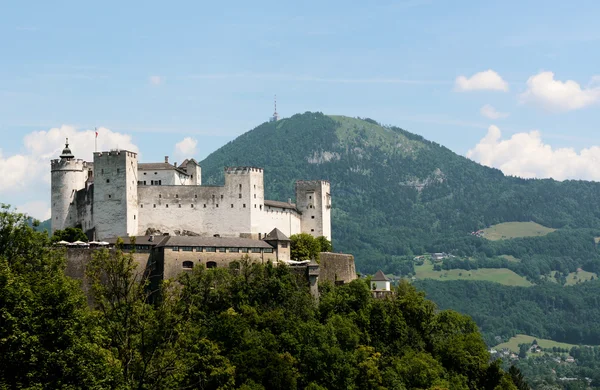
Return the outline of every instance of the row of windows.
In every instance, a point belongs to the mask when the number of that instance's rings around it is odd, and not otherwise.
[[[152,185],[161,185],[161,180],[157,180],[159,181],[151,181]],[[138,185],[146,185],[146,181],[138,181]],[[241,199],[243,194],[239,193],[238,196],[239,199]],[[220,195],[220,199],[224,199],[224,195]],[[215,199],[216,196],[213,193],[212,198],[213,199]],[[178,194],[175,194],[175,198],[179,198]],[[196,193],[193,198],[197,198],[198,197]],[[162,194],[159,194],[159,198],[162,198]],[[254,194],[254,198],[256,199],[256,194]]]
[[[241,248],[213,247],[191,246],[174,246],[170,249],[176,252],[180,251],[185,252],[208,252],[231,253],[262,253],[273,253],[273,248]]]
[[[140,204],[140,208],[144,208],[144,204]],[[169,208],[169,204],[165,204],[165,208]],[[182,204],[178,204],[178,208],[182,208]],[[194,204],[190,204],[190,208],[194,208]],[[207,208],[207,204],[203,204],[203,208]],[[247,207],[246,204],[243,204],[242,208],[246,208]],[[217,204],[214,205],[218,208],[219,206],[218,202]],[[156,204],[153,204],[153,208],[156,208]],[[231,208],[234,208],[234,204],[231,204]],[[262,210],[262,205],[260,205],[260,210]],[[257,206],[255,203],[254,208],[257,208]],[[110,199],[110,194],[109,197]]]
[[[150,250],[152,246],[148,245],[140,245],[124,244],[123,247],[124,250],[131,250],[135,248],[137,250]]]
[[[193,261],[183,261],[182,263],[182,267],[186,269],[192,269],[194,265]],[[217,263],[214,261],[208,261],[206,264],[206,268],[215,268],[217,267]]]

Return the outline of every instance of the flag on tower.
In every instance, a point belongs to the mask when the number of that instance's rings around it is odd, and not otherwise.
[[[98,134],[97,127],[95,127],[95,133],[96,139],[98,136]]]

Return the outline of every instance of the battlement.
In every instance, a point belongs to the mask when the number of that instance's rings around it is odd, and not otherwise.
[[[101,152],[94,152],[94,158],[106,157],[117,156],[123,156],[128,157],[137,158],[137,153],[125,150],[119,150],[118,149],[114,150]]]
[[[62,159],[52,159],[51,162],[51,171],[66,170],[74,170],[81,171],[86,168],[88,163],[81,159],[74,159],[70,160]]]
[[[330,187],[330,182],[326,180],[300,180],[296,181],[296,186],[305,188],[323,186]]]
[[[225,167],[223,171],[227,174],[246,174],[252,172],[263,173],[263,168],[244,166],[241,166],[237,167]]]

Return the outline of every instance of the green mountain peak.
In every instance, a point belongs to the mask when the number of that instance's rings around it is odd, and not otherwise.
[[[222,184],[223,166],[247,165],[263,167],[265,171],[265,195],[268,199],[283,200],[294,197],[295,180],[323,179],[331,181],[334,250],[355,253],[358,268],[363,272],[374,272],[383,265],[394,263],[396,256],[411,256],[429,252],[451,252],[467,246],[475,248],[481,240],[468,233],[502,222],[533,221],[552,228],[574,227],[585,228],[600,228],[600,184],[580,181],[528,180],[504,176],[500,170],[482,166],[435,143],[395,126],[382,126],[374,120],[307,112],[274,122],[263,123],[220,148],[201,162],[205,184]],[[388,273],[396,271],[388,268]]]

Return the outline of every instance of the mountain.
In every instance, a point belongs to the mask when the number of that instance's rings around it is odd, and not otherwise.
[[[308,112],[275,122],[264,123],[223,146],[201,162],[205,184],[223,183],[223,167],[234,165],[260,166],[265,169],[265,197],[281,201],[294,197],[294,182],[298,179],[326,179],[331,181],[334,250],[354,253],[359,271],[371,273],[387,266],[387,272],[402,271],[402,258],[428,252],[455,252],[467,256],[487,251],[485,240],[468,233],[502,222],[533,221],[547,227],[562,229],[545,237],[560,237],[561,231],[586,228],[586,240],[600,230],[600,183],[580,181],[528,180],[506,176],[501,171],[478,164],[420,136],[394,126],[383,126],[372,120]],[[495,256],[494,247],[481,256]]]

